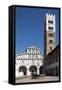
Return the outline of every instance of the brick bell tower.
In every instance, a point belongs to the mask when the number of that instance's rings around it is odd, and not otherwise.
[[[56,46],[56,33],[55,29],[56,31],[55,26],[56,28],[55,23],[55,15],[46,13],[45,23],[45,27],[44,38],[44,54],[46,55],[53,50]]]

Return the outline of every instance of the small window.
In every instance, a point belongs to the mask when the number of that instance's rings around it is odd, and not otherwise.
[[[48,19],[48,23],[53,24],[53,21],[49,20]]]
[[[48,27],[49,30],[53,30],[53,27]]]
[[[37,54],[36,57],[37,59]]]
[[[30,48],[29,51],[30,52],[31,52]]]
[[[38,50],[39,49],[36,49],[36,53]]]
[[[48,36],[53,37],[53,34],[51,33],[48,34],[50,35]]]
[[[34,53],[34,48],[32,50]]]
[[[52,50],[52,47],[50,47],[50,50]]]
[[[51,40],[49,40],[49,43],[53,43],[53,41]]]

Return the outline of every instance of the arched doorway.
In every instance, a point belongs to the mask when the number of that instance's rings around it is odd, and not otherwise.
[[[25,66],[21,66],[20,68],[19,66],[19,72],[23,72],[24,75],[27,75],[27,68]]]
[[[44,73],[43,66],[40,66],[39,70],[39,74],[43,74]]]
[[[31,66],[29,69],[30,72],[36,72],[37,74],[37,67],[35,66]]]

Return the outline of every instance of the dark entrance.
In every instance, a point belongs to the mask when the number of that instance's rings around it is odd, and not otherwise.
[[[44,73],[43,70],[43,66],[40,66],[39,70],[39,74],[43,74]]]
[[[19,69],[19,72],[23,72],[25,76],[26,74],[27,76],[27,70],[25,66],[21,66]]]
[[[38,73],[37,72],[37,67],[35,66],[31,66],[29,69],[29,71],[34,72]]]

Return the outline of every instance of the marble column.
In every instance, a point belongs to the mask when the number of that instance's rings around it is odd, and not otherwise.
[[[39,68],[37,68],[37,73],[39,76]]]
[[[27,76],[30,76],[31,74],[32,73],[28,70],[30,69],[27,69]]]

